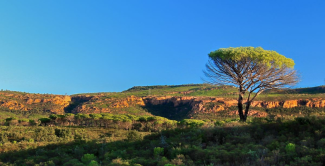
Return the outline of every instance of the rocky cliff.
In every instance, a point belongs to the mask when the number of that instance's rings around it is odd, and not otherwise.
[[[158,112],[168,112],[167,114],[172,117],[179,113],[189,118],[196,114],[217,114],[223,111],[230,111],[229,108],[237,105],[237,100],[227,98],[215,97],[201,97],[185,96],[181,97],[169,96],[155,96],[139,97],[131,95],[127,96],[113,96],[105,94],[91,95],[80,95],[68,96],[60,95],[38,94],[31,94],[27,93],[2,91],[0,94],[0,106],[13,110],[18,110],[27,111],[31,110],[48,111],[53,113],[62,114],[66,112],[77,113],[114,113],[155,114]],[[256,116],[264,116],[263,113],[259,113],[258,111],[254,111],[254,107],[267,108],[275,108],[279,107],[284,108],[290,108],[303,106],[315,108],[325,108],[325,99],[321,98],[312,98],[308,99],[304,99],[275,101],[254,101],[252,104],[252,109],[250,114]],[[236,112],[230,113],[228,114],[236,114]]]
[[[96,96],[87,96],[77,95],[79,96],[74,96],[72,97],[72,101],[76,101],[80,103],[75,108],[70,111],[73,113],[110,113],[115,109],[122,108],[126,108],[134,106],[146,106],[142,97],[139,97],[131,96],[120,99],[121,98],[112,98],[100,95]],[[82,100],[82,102],[79,101]]]
[[[3,107],[7,108],[11,110],[18,110],[27,111],[34,110],[45,111],[49,111],[55,113],[64,113],[64,108],[68,106],[70,104],[71,98],[70,96],[59,95],[39,94],[22,93],[18,92],[12,93],[14,92],[9,92],[3,91],[5,92],[0,92],[0,106]]]
[[[237,106],[237,100],[232,100],[224,98],[204,97],[177,97],[169,96],[159,97],[155,96],[147,97],[139,97],[131,96],[124,98],[117,99],[115,98],[102,98],[97,96],[93,98],[89,101],[79,106],[72,110],[73,113],[103,113],[105,112],[109,113],[113,110],[117,108],[124,108],[136,106],[140,106],[145,108],[151,106],[159,106],[164,107],[164,105],[169,104],[169,110],[171,105],[176,108],[182,106],[187,105],[186,109],[191,108],[188,110],[189,118],[194,114],[205,113],[217,113],[226,110],[230,107]],[[288,100],[282,101],[255,101],[252,103],[252,107],[271,108],[275,108],[279,107],[286,108],[290,108],[303,106],[317,108],[325,108],[325,99],[317,98],[313,99]],[[256,111],[252,110],[249,115],[262,116],[266,116],[261,114]],[[174,110],[177,111],[182,111],[182,108]],[[236,115],[236,112],[231,113]]]

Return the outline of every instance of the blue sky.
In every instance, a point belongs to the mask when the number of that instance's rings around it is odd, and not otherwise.
[[[99,0],[95,1],[77,0],[66,1],[62,0],[34,0],[28,1],[19,0],[15,1],[0,1],[0,88],[4,89],[36,93],[70,94],[92,92],[112,92],[125,90],[133,86],[158,85],[173,85],[195,83],[202,83],[203,71],[208,58],[207,53],[221,48],[245,46],[262,47],[267,50],[274,50],[285,56],[293,59],[296,64],[295,68],[299,71],[302,81],[295,87],[306,87],[323,85],[325,77],[324,70],[325,54],[323,50],[325,46],[325,1],[240,1],[227,1],[161,0],[113,1]]]

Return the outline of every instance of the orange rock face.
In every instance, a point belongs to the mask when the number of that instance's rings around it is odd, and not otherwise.
[[[306,100],[305,103],[306,101],[306,106],[308,107],[323,108],[325,107],[325,100],[321,99],[314,99],[310,100]]]
[[[71,97],[69,96],[58,96],[53,99],[49,101],[52,102],[57,105],[65,106],[69,105],[70,101],[71,101]]]
[[[77,100],[78,106],[71,108],[71,113],[109,113],[113,111],[126,110],[120,108],[137,107],[135,106],[146,107],[148,104],[153,105],[163,105],[167,103],[172,103],[176,107],[181,107],[184,105],[190,106],[190,112],[195,113],[217,113],[221,111],[228,110],[229,107],[237,106],[237,100],[230,99],[209,97],[173,96],[154,96],[144,97],[130,96],[122,98],[116,98],[108,96],[104,94],[100,94],[96,95],[79,95],[73,96],[73,100]],[[64,113],[64,109],[69,106],[73,102],[71,96],[40,94],[16,93],[0,92],[0,106],[15,110],[21,110],[25,111],[38,109],[40,108],[45,111],[50,110],[51,112],[60,114]],[[251,104],[252,107],[275,108],[279,107],[288,108],[292,108],[302,106],[318,108],[325,108],[325,99],[317,98],[312,99],[295,100],[275,101],[253,101]],[[250,111],[250,115],[255,113]],[[265,116],[263,115],[256,115],[257,116]]]
[[[218,101],[225,104],[225,107],[237,106],[238,105],[238,101],[236,100],[227,100],[229,101],[225,100],[227,101],[221,100]]]
[[[284,100],[283,108],[291,108],[299,106],[298,105],[298,100],[286,100],[285,102]]]
[[[228,100],[223,98],[203,97],[192,97],[188,96],[184,97],[166,96],[160,97],[156,96],[146,97],[138,97],[132,96],[122,99],[106,99],[100,102],[96,101],[101,99],[94,100],[93,104],[87,103],[93,107],[79,107],[73,111],[74,113],[81,112],[109,112],[113,108],[124,108],[137,105],[142,106],[146,106],[147,104],[156,105],[162,105],[166,103],[172,103],[176,107],[182,104],[189,104],[192,108],[193,112],[199,113],[200,112],[217,112],[225,110],[229,107],[237,106],[237,100]],[[305,106],[310,107],[325,107],[325,100],[314,99],[314,100],[303,101],[299,100],[275,101],[255,101],[251,103],[251,107],[275,108],[277,107],[290,108],[307,105]],[[99,105],[94,103],[109,103],[109,108],[100,108],[93,105]],[[209,103],[218,103],[214,106],[208,109],[205,105]]]
[[[3,102],[5,103],[1,104],[2,107],[6,107],[12,110],[21,110],[26,111],[27,109],[23,104],[19,103],[16,101],[9,101],[7,102]]]
[[[40,109],[45,111],[49,110],[54,113],[64,113],[64,108],[70,104],[71,98],[70,96],[55,95],[41,94],[34,94],[15,92],[17,93],[11,92],[0,92],[0,106],[8,108],[12,110],[18,110],[27,111],[31,110]],[[47,103],[49,104],[44,104]]]
[[[266,108],[275,108],[280,106],[280,102],[276,101],[271,101],[273,102],[262,102],[262,106]]]
[[[248,116],[259,117],[266,117],[268,114],[267,113],[254,110],[251,110],[248,112]],[[233,111],[229,112],[229,115],[238,115],[239,114],[238,111]]]

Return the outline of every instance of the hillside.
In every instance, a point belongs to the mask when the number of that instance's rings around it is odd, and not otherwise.
[[[229,86],[218,87],[207,85],[186,85],[182,86],[164,86],[134,87],[121,93],[103,93],[81,94],[68,96],[41,94],[34,94],[5,91],[0,93],[0,165],[145,165],[151,166],[160,165],[286,165],[324,165],[325,130],[324,126],[325,104],[324,93],[309,93],[308,88],[303,90],[297,89],[291,90],[271,91],[263,95],[254,102],[246,123],[239,122],[236,113],[236,89]]]
[[[156,115],[176,120],[188,118],[201,119],[214,119],[223,116],[235,116],[237,112],[236,110],[237,100],[237,89],[231,86],[216,86],[205,84],[190,84],[186,85],[160,86],[136,86],[122,92],[108,93],[93,93],[79,94],[68,96],[44,94],[33,94],[20,92],[4,91],[0,91],[0,100],[1,118],[11,117],[13,113],[18,115],[23,113],[30,112],[42,114],[47,113],[54,113],[58,114],[71,113],[107,113],[120,114],[143,115]],[[249,115],[260,117],[269,115],[271,109],[275,109],[316,108],[323,109],[325,106],[325,86],[318,87],[294,89],[277,90],[269,91],[259,96],[252,105],[253,107]],[[274,116],[281,116],[277,114]]]

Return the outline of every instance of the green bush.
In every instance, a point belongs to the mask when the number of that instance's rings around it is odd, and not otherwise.
[[[298,117],[294,119],[301,125],[303,125],[310,124],[310,120],[307,118],[302,117]]]
[[[96,161],[97,157],[93,154],[84,154],[82,158],[81,159],[82,163],[83,163],[87,165],[91,163],[92,161]]]
[[[61,137],[66,139],[73,138],[73,134],[71,129],[55,129],[55,134],[57,137]]]
[[[7,134],[3,133],[0,133],[0,143],[4,143],[8,141],[8,137]]]
[[[91,160],[89,164],[86,166],[99,166],[98,162],[94,160]]]
[[[72,159],[67,162],[62,165],[64,166],[84,166],[83,162],[82,164],[78,159]]]
[[[204,120],[189,119],[186,119],[182,120],[178,123],[182,126],[193,128],[199,127],[203,126],[206,122],[202,121]]]
[[[213,124],[216,126],[222,126],[226,123],[223,121],[217,121]]]
[[[138,141],[143,139],[142,135],[137,131],[136,130],[132,130],[128,132],[127,136],[127,140],[130,141]]]
[[[294,153],[296,148],[296,145],[292,143],[288,143],[285,148],[286,152],[289,153]]]
[[[154,150],[154,156],[157,157],[163,156],[164,152],[164,148],[159,147],[155,147]]]

